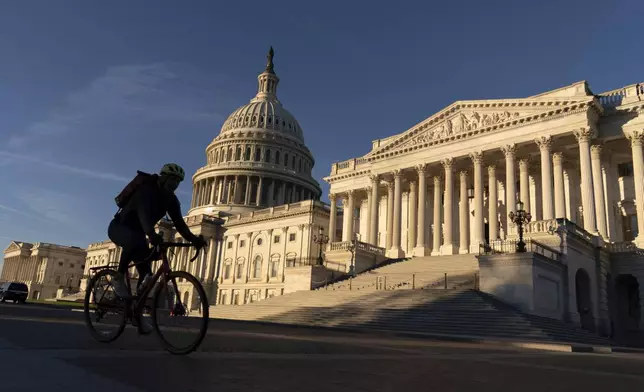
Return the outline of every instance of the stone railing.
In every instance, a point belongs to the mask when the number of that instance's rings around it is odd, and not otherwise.
[[[597,97],[602,105],[602,106],[612,108],[625,104],[638,101],[644,100],[644,83],[637,83],[639,84],[634,84],[621,88],[598,94]]]
[[[277,216],[283,214],[308,211],[318,208],[327,209],[329,208],[327,204],[316,200],[308,200],[304,201],[258,210],[226,217],[227,222],[231,223],[236,222],[256,219],[260,217]]]
[[[547,220],[536,221],[528,223],[525,227],[525,234],[550,233],[554,227],[555,229],[558,225],[556,218]]]
[[[293,175],[300,175],[304,177],[306,173],[300,173],[286,166],[272,163],[251,161],[228,161],[226,162],[212,163],[199,169],[198,172],[208,169],[217,168],[225,169],[228,168],[247,168],[268,169],[276,171],[283,172]]]
[[[624,242],[609,243],[604,246],[609,252],[614,253],[631,253],[644,254],[644,250],[639,248],[632,242],[628,241]]]
[[[497,241],[492,241],[486,244],[481,244],[479,248],[479,255],[510,254],[517,253],[518,240],[495,240]],[[563,258],[563,254],[560,252],[546,245],[532,239],[525,239],[526,252],[536,253],[554,261],[561,262]]]
[[[358,241],[355,241],[356,244],[354,249],[366,252],[384,256],[385,254],[385,249],[380,247],[375,246],[370,244]],[[329,250],[333,251],[336,250],[345,250],[349,251],[351,246],[354,241],[344,241],[340,242],[335,242],[330,244]]]
[[[365,158],[355,158],[344,161],[335,163],[332,166],[331,175],[332,175],[344,172],[349,172],[355,170],[359,166],[367,164],[368,160]]]

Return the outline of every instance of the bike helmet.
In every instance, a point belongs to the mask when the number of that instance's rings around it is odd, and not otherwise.
[[[163,166],[160,172],[161,175],[170,175],[178,177],[183,181],[185,177],[185,172],[183,168],[182,168],[178,165],[174,163],[168,163]]]

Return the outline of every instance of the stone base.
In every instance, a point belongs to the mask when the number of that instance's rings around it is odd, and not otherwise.
[[[389,258],[393,259],[397,259],[405,257],[405,254],[401,248],[397,247],[396,248],[392,248],[388,250],[387,249],[386,256]]]
[[[458,249],[452,244],[448,244],[450,245],[445,245],[441,246],[441,255],[453,255],[458,254]]]
[[[459,248],[459,252],[457,253],[462,254],[469,254],[470,252],[469,247],[467,248]]]
[[[633,243],[637,248],[644,249],[644,234],[642,233],[640,233],[633,241]]]
[[[413,256],[418,257],[428,256],[432,253],[430,249],[424,246],[420,246],[413,249]]]

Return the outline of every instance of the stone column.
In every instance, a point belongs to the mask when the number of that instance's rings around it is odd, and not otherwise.
[[[197,188],[196,184],[193,184],[193,189],[191,201],[191,208],[195,208],[196,206]]]
[[[337,223],[336,222],[337,213],[336,194],[329,194],[328,197],[330,201],[330,207],[329,232],[328,234],[329,238],[329,244],[330,244],[336,241],[336,227]]]
[[[343,214],[343,223],[342,242],[353,240],[353,224],[354,202],[355,190],[350,190],[346,192],[346,196],[343,200],[344,211]]]
[[[262,187],[263,183],[262,178],[260,175],[257,190],[256,206],[260,206],[261,204]]]
[[[225,182],[226,178],[224,175],[219,181],[217,193],[217,204],[221,204],[222,199],[223,195],[223,190],[225,186]]]
[[[433,227],[434,225],[433,234],[433,245],[431,255],[435,256],[440,255],[441,235],[442,231],[441,226],[441,199],[442,195],[441,186],[441,180],[440,176],[434,176],[433,179],[434,186],[433,201],[434,208],[433,209]]]
[[[394,181],[394,200],[393,233],[392,246],[388,254],[388,257],[393,258],[400,258],[404,257],[404,253],[401,247],[401,234],[402,190],[402,171],[398,169],[393,171]]]
[[[275,179],[271,179],[268,192],[267,199],[268,206],[272,207],[273,206],[275,205],[274,192],[275,194]]]
[[[583,127],[573,131],[578,141],[580,154],[581,187],[584,225],[584,229],[591,234],[598,234],[595,215],[595,202],[592,177],[590,149],[590,141],[593,136],[593,130],[589,127]]]
[[[565,204],[565,190],[564,183],[563,160],[563,154],[560,152],[555,152],[553,155],[554,179],[555,212],[555,218],[562,218],[566,217]]]
[[[280,194],[280,205],[286,204],[286,182],[282,180],[282,184]]]
[[[445,171],[445,192],[443,206],[444,204],[444,235],[443,246],[441,249],[441,254],[446,255],[451,255],[455,253],[453,242],[453,207],[454,191],[453,168],[453,158],[449,158],[442,161]]]
[[[387,252],[392,247],[393,239],[393,221],[394,199],[394,185],[392,182],[388,182],[387,185],[388,192],[387,201],[387,217],[386,248]]]
[[[593,181],[594,196],[597,228],[601,237],[608,240],[608,233],[606,217],[605,203],[605,199],[602,170],[601,155],[602,145],[596,144],[591,146],[591,161]]]
[[[416,169],[418,174],[418,206],[417,229],[416,246],[414,249],[414,256],[426,256],[430,253],[425,240],[426,196],[427,191],[426,180],[426,164],[416,165]]]
[[[369,242],[371,245],[378,246],[378,230],[379,226],[378,222],[379,214],[379,189],[380,179],[378,175],[371,175],[370,178],[372,187],[371,194],[372,204],[371,202],[370,219],[369,223],[370,225],[369,238]]]
[[[602,165],[604,176],[604,186],[606,198],[607,223],[608,225],[608,234],[610,241],[619,242],[619,234],[617,219],[615,211],[616,201],[619,193],[618,182],[619,177],[617,167],[612,159],[609,158],[604,161]]]
[[[494,241],[498,238],[499,234],[498,225],[498,213],[497,209],[498,205],[498,189],[496,175],[496,166],[492,164],[488,166],[488,190],[489,188],[488,204],[489,216],[488,220],[489,224],[489,240]]]
[[[210,198],[210,204],[214,205],[215,203],[216,193],[217,177],[214,177],[212,180],[212,184]]]
[[[535,140],[540,149],[541,165],[542,208],[542,219],[547,220],[554,219],[553,195],[552,161],[551,156],[552,138],[549,136],[542,136]]]
[[[532,212],[531,206],[530,189],[529,166],[529,157],[524,157],[519,160],[520,184],[519,198],[524,204],[524,210],[528,212]]]
[[[505,185],[506,193],[506,209],[505,220],[506,218],[505,233],[506,237],[510,234],[514,234],[513,224],[511,222],[508,215],[511,212],[516,210],[516,170],[515,166],[516,152],[516,144],[510,144],[501,148],[505,156],[506,170],[506,181]]]
[[[483,183],[482,162],[483,158],[482,153],[477,151],[469,154],[474,166],[474,215],[474,240],[472,244],[470,244],[470,252],[473,253],[478,252],[480,244],[485,243],[484,228],[484,188]]]
[[[417,183],[414,181],[410,181],[409,204],[409,229],[407,239],[408,246],[406,247],[407,251],[412,252],[416,245],[417,212],[418,210],[417,191],[416,187]]]
[[[370,236],[371,228],[371,218],[372,196],[372,185],[365,187],[365,192],[367,195],[367,210],[365,214],[360,213],[360,226],[362,226],[362,219],[366,220],[365,231],[366,229],[366,234],[362,238],[362,242],[370,243],[371,234]]]
[[[464,254],[469,253],[469,236],[470,232],[469,228],[470,216],[469,200],[467,192],[468,182],[468,174],[467,170],[460,171],[460,192],[459,215],[459,253]]]

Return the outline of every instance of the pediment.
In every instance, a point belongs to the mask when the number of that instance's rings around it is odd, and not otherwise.
[[[502,128],[522,124],[554,115],[563,111],[585,106],[592,101],[592,97],[585,97],[581,99],[564,99],[560,100],[546,99],[529,100],[475,101],[456,102],[448,107],[412,128],[395,137],[389,138],[385,144],[371,151],[366,157],[378,155],[384,153],[415,146],[464,138],[491,128]]]
[[[17,251],[21,251],[23,248],[22,244],[25,244],[23,243],[17,242],[12,240],[8,247],[4,250],[4,253],[7,253]]]

